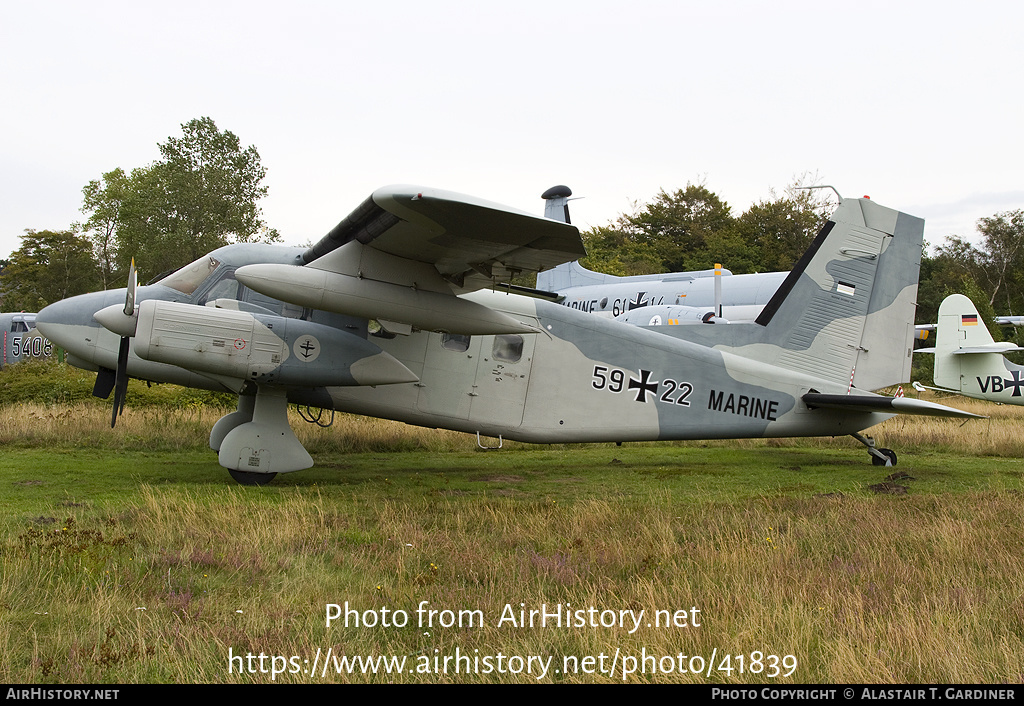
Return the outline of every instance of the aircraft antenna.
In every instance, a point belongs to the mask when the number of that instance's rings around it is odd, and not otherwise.
[[[843,198],[836,188],[831,185],[814,185],[812,186],[799,186],[793,188],[800,190],[825,189],[831,189],[836,195],[839,201],[839,203],[843,203]]]

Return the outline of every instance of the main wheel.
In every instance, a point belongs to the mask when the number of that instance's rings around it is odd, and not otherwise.
[[[262,486],[268,484],[276,477],[277,473],[258,473],[233,470],[229,469],[229,473],[233,479],[240,484],[250,486]]]
[[[889,465],[893,466],[897,466],[897,455],[893,450],[885,448],[877,450],[889,459]],[[873,466],[886,466],[886,461],[873,454],[871,456]]]

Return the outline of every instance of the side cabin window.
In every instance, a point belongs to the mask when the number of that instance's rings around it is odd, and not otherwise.
[[[464,352],[468,350],[470,342],[470,336],[455,334],[442,334],[441,344],[443,348],[456,352]]]
[[[254,305],[257,313],[269,313],[295,319],[303,318],[304,311],[303,307],[267,297],[243,286],[235,278],[233,269],[224,268],[209,277],[207,284],[213,282],[208,288],[205,294],[201,294],[197,303],[205,303],[222,299],[230,299]],[[201,286],[197,291],[202,292]]]
[[[494,341],[492,352],[493,356],[497,360],[507,362],[517,362],[522,358],[524,342],[522,337],[518,335],[496,335]]]
[[[12,322],[11,332],[15,333],[24,332],[28,332],[29,328],[25,321],[21,320],[16,320]]]

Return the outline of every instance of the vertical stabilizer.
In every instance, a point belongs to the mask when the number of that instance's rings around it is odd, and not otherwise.
[[[867,198],[844,200],[756,321],[770,330],[769,340],[782,347],[775,364],[798,370],[810,370],[833,381],[849,381],[858,388],[872,390],[909,380],[924,220],[876,204]]]
[[[989,353],[979,352],[994,345],[994,340],[971,300],[964,295],[955,294],[946,297],[940,305],[937,325],[934,368],[934,381],[936,386],[967,393],[971,391],[964,386],[965,376],[987,379],[990,375],[1001,379],[1006,370],[1001,353],[995,350]]]
[[[569,213],[568,204],[569,198],[572,193],[568,186],[561,185],[550,187],[542,194],[541,198],[545,200],[545,204],[544,217],[549,219],[571,224]]]
[[[596,284],[601,282],[590,281],[586,278],[584,273],[590,273],[575,262],[570,262],[559,265],[555,268],[538,273],[536,286],[539,290],[554,292],[574,286],[580,286],[586,284]],[[572,193],[568,186],[558,185],[547,189],[540,197],[545,200],[544,217],[553,220],[570,223],[568,201]]]
[[[924,220],[884,207],[866,199],[844,199],[753,324],[687,328],[677,334],[703,344],[745,355],[796,371],[807,372],[844,386],[873,390],[909,380]]]

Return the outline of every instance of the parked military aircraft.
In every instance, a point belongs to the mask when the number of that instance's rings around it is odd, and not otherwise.
[[[129,376],[238,393],[238,409],[215,424],[209,443],[238,482],[262,484],[279,472],[302,470],[314,463],[288,426],[288,402],[536,443],[852,435],[867,446],[875,464],[895,464],[894,452],[876,448],[858,432],[899,413],[962,417],[978,416],[936,404],[863,392],[907,379],[924,221],[862,199],[845,200],[754,322],[724,326],[635,327],[539,299],[488,290],[519,272],[545,270],[584,254],[575,227],[458,194],[407,186],[382,187],[318,243],[307,249],[250,245],[222,247],[154,285],[78,296],[40,311],[37,325],[66,350],[73,365],[98,371],[96,392],[103,396]],[[115,417],[123,398],[115,394]]]
[[[935,347],[918,349],[917,353],[935,353],[933,378],[936,390],[956,393],[969,397],[1011,404],[1024,404],[1021,388],[1024,384],[1024,368],[1007,360],[1002,354],[1023,349],[1009,342],[995,342],[972,301],[964,295],[955,294],[948,297],[940,304]],[[1010,324],[1018,317],[1001,317]]]
[[[15,313],[0,313],[0,331],[2,331],[2,360],[0,360],[0,368],[28,359],[49,357],[52,352],[53,346],[41,333],[35,330],[36,313],[19,312]]]

